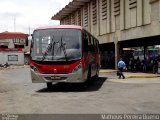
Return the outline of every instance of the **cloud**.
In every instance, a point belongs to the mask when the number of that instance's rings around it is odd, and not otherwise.
[[[51,17],[68,4],[68,3],[73,0],[46,0],[25,0],[27,1],[21,0],[1,0],[0,5],[0,32],[7,31],[14,31],[14,16],[15,18],[16,31],[28,33],[29,25],[30,25],[32,30],[31,31],[37,27],[45,25],[53,25],[60,24],[58,23],[60,22],[51,20]]]

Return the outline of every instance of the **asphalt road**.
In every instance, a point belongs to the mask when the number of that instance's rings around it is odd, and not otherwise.
[[[130,78],[122,80],[123,79],[117,79],[117,75],[116,77],[115,74],[101,74],[99,79],[92,82],[89,86],[85,88],[75,84],[55,84],[51,90],[47,90],[46,84],[36,83],[32,83],[30,77],[30,73],[29,68],[17,68],[19,69],[4,70],[0,70],[0,113],[25,114],[59,114],[105,114],[110,113],[119,114],[124,113],[122,114],[132,113],[136,114],[145,113],[160,113],[160,78]]]

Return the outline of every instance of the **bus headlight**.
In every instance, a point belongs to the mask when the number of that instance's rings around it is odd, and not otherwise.
[[[76,66],[72,72],[75,73],[81,73],[82,71],[82,64],[80,62],[80,64]]]
[[[35,66],[31,65],[30,67],[34,72],[38,73],[38,70]]]

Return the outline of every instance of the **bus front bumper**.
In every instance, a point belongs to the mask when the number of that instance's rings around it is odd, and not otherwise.
[[[85,78],[84,80],[83,77],[82,73],[78,73],[77,75],[77,73],[63,74],[43,74],[34,72],[31,68],[31,74],[32,82],[35,83],[42,83],[53,82],[58,83],[58,82],[73,83],[81,83],[85,82]]]

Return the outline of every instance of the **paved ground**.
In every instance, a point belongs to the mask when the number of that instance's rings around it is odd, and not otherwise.
[[[62,84],[54,85],[52,90],[48,90],[45,84],[35,84],[31,83],[29,68],[27,67],[17,67],[19,68],[0,70],[0,113],[34,113],[70,113],[68,114],[75,113],[89,113],[93,114],[102,113],[104,114],[109,113],[159,113],[160,109],[160,77],[144,78],[136,78],[118,79],[114,72],[109,73],[105,72],[101,72],[99,80],[93,81],[87,88],[83,88],[77,85],[69,84]]]
[[[139,72],[135,73],[137,72],[125,72],[125,77],[128,78],[151,78],[160,77],[160,74],[145,73]],[[11,67],[5,68],[1,68],[0,70],[5,70],[16,69],[25,68],[29,68],[29,66],[27,65],[20,66],[14,65],[9,66]],[[101,69],[100,72],[102,74],[111,74],[116,75],[117,70],[109,69]]]

